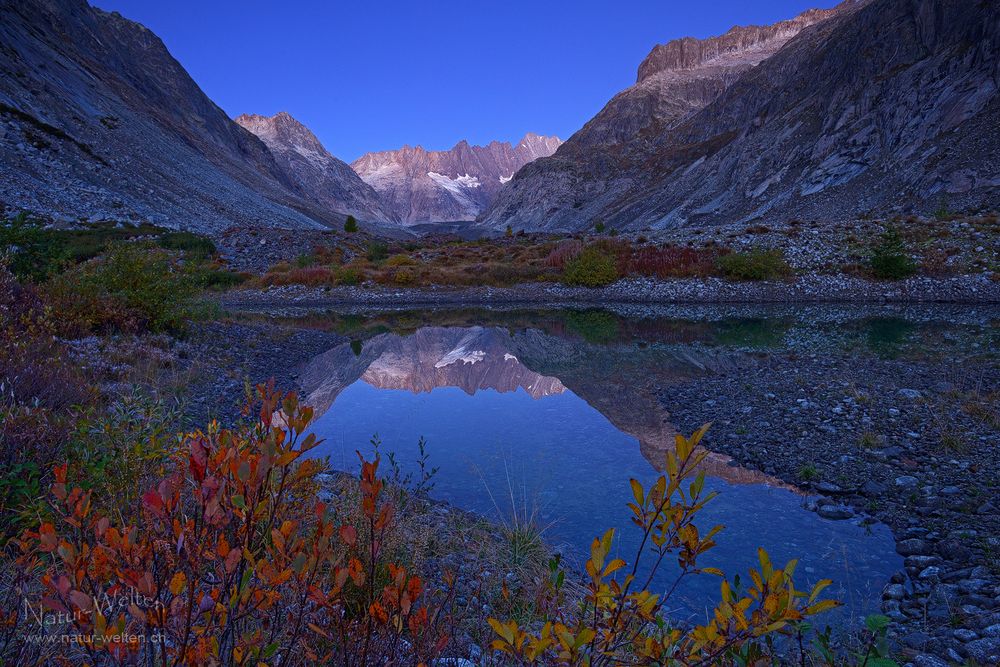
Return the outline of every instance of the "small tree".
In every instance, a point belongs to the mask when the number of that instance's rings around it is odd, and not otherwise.
[[[872,249],[870,264],[873,273],[877,279],[895,280],[907,278],[916,272],[916,266],[907,253],[902,239],[896,227],[889,226],[881,235],[879,241]]]
[[[356,218],[352,215],[348,215],[345,222],[344,227],[344,231],[350,233],[354,233],[358,231],[358,224]]]

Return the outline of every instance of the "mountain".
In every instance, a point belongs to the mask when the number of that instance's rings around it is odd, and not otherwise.
[[[997,3],[968,0],[847,0],[831,10],[811,10],[791,20],[764,27],[736,27],[720,37],[703,40],[686,38],[655,47],[639,67],[637,83],[611,100],[603,110],[550,157],[537,160],[519,171],[479,220],[491,228],[584,229],[599,221],[621,230],[742,221],[810,217],[825,220],[911,208],[924,211],[938,208],[943,200],[952,207],[996,206],[1000,201],[1000,147],[997,86],[1000,79],[1000,9]]]
[[[275,157],[286,176],[302,190],[331,210],[364,219],[381,220],[393,220],[393,214],[384,208],[377,192],[367,184],[345,163],[329,153],[310,130],[285,111],[270,117],[253,114],[244,114],[234,119],[237,123],[261,139]]]
[[[343,218],[327,205],[328,196],[315,196],[296,181],[262,141],[233,121],[202,92],[157,36],[137,23],[92,7],[82,0],[0,0],[0,181],[0,205],[69,220],[147,220],[168,226],[215,233],[232,226],[255,227],[316,228]]]
[[[396,217],[405,223],[466,221],[475,219],[493,200],[517,170],[535,159],[551,155],[561,144],[561,139],[528,133],[515,147],[508,142],[492,142],[486,146],[474,146],[463,140],[447,151],[428,151],[419,146],[365,154],[351,165],[364,181],[376,189]]]

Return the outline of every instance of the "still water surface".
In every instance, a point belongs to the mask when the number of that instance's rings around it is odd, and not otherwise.
[[[887,316],[805,322],[795,316],[642,318],[587,311],[507,313],[461,311],[445,313],[324,314],[354,340],[317,357],[305,370],[303,382],[319,416],[312,428],[325,442],[315,452],[342,470],[356,470],[356,449],[370,457],[372,436],[379,436],[382,452],[393,451],[405,470],[415,471],[420,437],[426,440],[431,465],[439,468],[432,495],[466,509],[507,520],[514,514],[530,514],[545,528],[545,538],[576,565],[586,560],[591,540],[609,527],[617,528],[617,554],[630,562],[641,535],[629,522],[630,477],[651,485],[676,430],[649,389],[725,370],[734,356],[797,346],[807,349],[863,347],[866,353],[894,357],[940,350],[949,341],[964,347],[991,343],[997,331],[977,320],[957,327],[951,319]],[[706,489],[718,492],[698,524],[703,531],[718,523],[726,526],[701,564],[737,574],[756,564],[756,548],[765,547],[777,563],[798,557],[797,581],[801,587],[827,577],[834,581],[829,594],[847,603],[839,618],[877,612],[879,593],[891,574],[902,567],[889,530],[880,524],[825,520],[806,508],[807,497],[799,490],[713,455],[706,467]],[[685,578],[670,601],[676,615],[700,618],[718,597],[718,580],[708,576]],[[652,588],[665,591],[673,586],[678,569],[671,563],[654,579]],[[616,374],[613,393],[601,390],[609,374]]]

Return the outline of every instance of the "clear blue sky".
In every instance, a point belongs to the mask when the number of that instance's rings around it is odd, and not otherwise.
[[[102,9],[114,10],[153,29],[206,93],[231,116],[246,112],[270,115],[284,109],[311,128],[333,154],[349,162],[366,152],[419,144],[429,149],[447,149],[463,138],[480,145],[494,139],[515,141],[528,131],[568,138],[617,92],[633,83],[638,64],[655,44],[686,35],[704,37],[722,33],[734,24],[771,23],[815,6],[830,7],[836,0],[716,0],[712,2],[684,0],[490,0],[390,2],[367,0],[241,0],[91,0]]]

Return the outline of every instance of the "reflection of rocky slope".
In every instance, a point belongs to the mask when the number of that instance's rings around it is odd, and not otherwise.
[[[344,388],[359,379],[379,388],[408,390],[415,393],[428,392],[438,387],[458,387],[470,395],[483,388],[506,392],[522,389],[534,398],[562,393],[565,389],[558,379],[540,375],[524,366],[510,351],[505,341],[510,339],[505,330],[490,328],[451,328],[425,327],[406,337],[388,333],[366,340],[359,355],[355,355],[347,343],[315,358],[303,372],[300,381],[309,404],[315,407],[318,415],[326,411]]]
[[[664,469],[664,452],[673,445],[676,432],[656,395],[657,389],[707,374],[735,371],[738,361],[731,353],[653,348],[639,349],[634,346],[593,345],[528,329],[511,336],[506,328],[462,328],[423,327],[411,335],[382,334],[366,341],[357,356],[347,343],[312,359],[299,378],[307,403],[315,407],[317,417],[327,411],[341,391],[359,379],[380,388],[427,392],[442,386],[459,387],[471,395],[482,388],[505,392],[523,389],[536,399],[570,390],[609,419],[616,428],[638,439],[643,456],[657,469]],[[710,453],[702,466],[708,474],[733,483],[779,483],[758,472],[732,466],[729,457]]]

